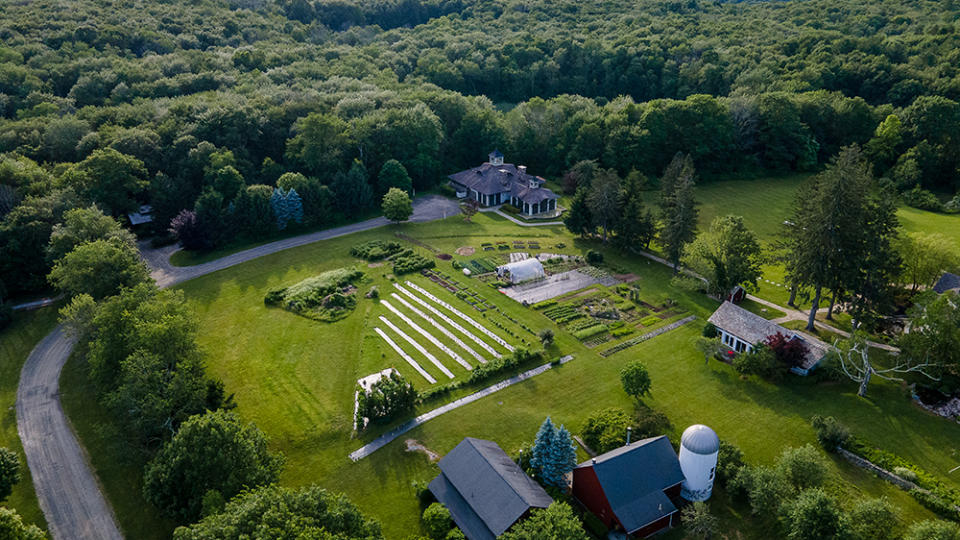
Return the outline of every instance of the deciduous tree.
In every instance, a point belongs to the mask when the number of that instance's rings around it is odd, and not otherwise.
[[[65,212],[62,223],[55,225],[51,233],[50,240],[47,250],[48,258],[51,262],[58,260],[81,244],[97,240],[117,240],[118,244],[135,247],[136,237],[116,220],[106,215],[95,206],[85,208],[77,208]]]
[[[499,538],[503,540],[589,540],[580,521],[573,512],[572,508],[564,502],[555,502],[545,509],[534,509],[529,518],[518,522]]]
[[[756,237],[745,225],[742,217],[729,215],[716,218],[711,224],[709,230],[700,234],[689,246],[683,259],[692,269],[707,279],[709,292],[722,298],[726,297],[735,286],[755,286],[757,281],[762,274],[762,250]]]
[[[411,216],[413,212],[412,202],[409,195],[404,191],[393,186],[384,196],[382,200],[382,209],[385,217],[390,220],[396,223],[408,220]]]
[[[50,283],[69,296],[73,296],[85,293],[97,300],[117,293],[121,288],[131,287],[148,279],[149,273],[136,248],[116,238],[112,240],[97,240],[79,245],[56,262],[49,275]]]
[[[640,361],[633,361],[626,365],[620,372],[620,376],[623,387],[626,393],[639,401],[644,396],[650,393],[652,382],[648,371],[644,364]]]
[[[12,451],[4,447],[0,447],[0,502],[6,500],[12,492],[13,488],[21,479],[21,465],[18,456]]]
[[[145,467],[143,491],[145,498],[160,509],[164,514],[184,523],[189,523],[199,518],[203,496],[210,490],[217,490],[227,501],[243,490],[270,484],[277,479],[284,461],[283,457],[268,450],[266,437],[254,424],[244,424],[233,412],[217,411],[195,416],[183,424],[174,436]]]

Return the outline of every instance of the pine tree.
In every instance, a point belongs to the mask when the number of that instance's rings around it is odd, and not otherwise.
[[[550,485],[561,488],[566,488],[567,484],[565,476],[576,466],[576,450],[573,444],[571,435],[562,424],[555,432],[554,437],[551,454],[551,467],[549,471],[544,470],[543,475],[544,482]]]
[[[694,196],[695,172],[692,160],[689,155],[678,153],[667,167],[661,180],[661,211],[662,227],[660,240],[666,251],[676,274],[685,246],[695,238],[698,213]]]
[[[303,224],[304,215],[303,202],[297,191],[291,188],[287,192],[285,199],[286,206],[289,214],[289,220],[299,224]]]
[[[555,428],[550,417],[547,417],[541,426],[537,433],[532,451],[531,467],[540,474],[541,478],[544,478],[544,470],[550,469],[553,455],[552,449],[556,432]]]
[[[589,206],[587,201],[588,197],[586,189],[580,189],[576,194],[567,213],[563,220],[566,227],[572,233],[582,236],[586,236],[594,231],[595,228]]]
[[[286,202],[286,196],[284,190],[281,188],[275,188],[270,201],[277,223],[278,230],[284,230],[286,227],[290,217]]]

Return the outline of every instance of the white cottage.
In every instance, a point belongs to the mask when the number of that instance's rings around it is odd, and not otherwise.
[[[778,333],[782,334],[791,340],[796,339],[802,340],[808,351],[807,356],[802,366],[791,368],[794,373],[801,375],[806,375],[815,368],[827,353],[829,347],[824,343],[806,338],[797,332],[787,329],[730,302],[726,300],[707,320],[716,327],[722,343],[736,353],[751,352],[755,345]]]

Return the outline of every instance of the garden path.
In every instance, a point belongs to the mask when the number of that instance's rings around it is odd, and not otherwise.
[[[476,343],[496,358],[501,358],[500,354],[488,344],[468,330],[451,319],[434,307],[412,293],[397,283],[393,285],[402,293],[440,318],[452,327]]]
[[[414,428],[426,422],[443,414],[490,395],[503,389],[545,372],[554,367],[553,363],[547,363],[502,381],[477,392],[456,400],[419,416],[399,426],[375,439],[369,443],[349,454],[349,458],[354,462],[368,456]],[[567,363],[573,359],[573,355],[566,355],[558,361],[560,365]]]

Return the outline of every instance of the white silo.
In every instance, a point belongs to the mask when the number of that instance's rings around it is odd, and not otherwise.
[[[711,496],[716,467],[718,462],[719,439],[716,433],[710,428],[704,425],[697,424],[687,428],[682,435],[679,456],[680,465],[685,478],[681,488],[681,496],[690,501],[705,501]]]

